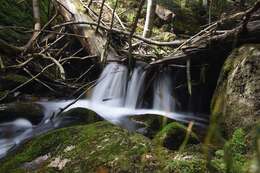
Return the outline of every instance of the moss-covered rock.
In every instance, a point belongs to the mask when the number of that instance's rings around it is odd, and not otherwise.
[[[17,151],[9,155],[0,163],[0,171],[5,173],[14,172],[103,172],[169,172],[204,173],[206,169],[206,163],[202,155],[186,152],[188,153],[173,153],[162,147],[153,145],[149,139],[141,135],[127,132],[127,131],[106,122],[98,122],[93,124],[81,126],[75,126],[56,130],[40,136],[26,143]]]
[[[163,127],[163,129],[157,133],[153,140],[155,144],[171,149],[176,150],[183,146],[187,144],[194,143],[198,143],[199,140],[195,133],[191,132],[188,132],[187,127],[184,125],[176,122],[172,122]]]
[[[92,111],[88,109],[84,108],[74,108],[64,112],[59,116],[63,119],[63,123],[67,124],[65,123],[67,118],[68,119],[68,123],[69,125],[78,124],[76,125],[83,124],[88,124],[103,120],[103,118],[99,116],[99,115]]]
[[[260,122],[260,116],[259,118],[260,108],[260,103],[259,99],[260,95],[260,78],[259,80],[260,72],[260,45],[254,44],[250,45],[245,45],[239,48],[234,50],[230,56],[227,59],[224,65],[219,79],[217,88],[216,88],[212,102],[211,110],[212,116],[212,120],[217,121],[224,133],[225,133],[229,136],[238,128],[242,128],[248,132],[255,127],[256,124]]]
[[[33,123],[34,124],[36,124],[40,122],[44,115],[43,109],[42,106],[36,103],[31,103],[15,102],[17,103],[4,104],[0,105],[0,122],[12,121],[19,118],[23,118],[27,119]]]

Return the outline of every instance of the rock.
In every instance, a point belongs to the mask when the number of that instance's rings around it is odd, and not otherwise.
[[[163,129],[157,133],[153,140],[155,144],[165,147],[172,150],[176,150],[180,148],[184,142],[187,134],[188,134],[187,127],[184,125],[177,122],[172,122],[163,127]],[[200,141],[194,132],[191,132],[185,144],[184,145],[193,143],[197,143]]]
[[[154,138],[155,134],[157,134],[161,129],[164,125],[170,122],[172,122],[173,121],[163,116],[156,115],[150,114],[144,114],[146,115],[131,116],[130,119],[134,122],[136,122],[136,128],[139,129],[137,128],[141,129],[136,131],[139,132],[141,131],[139,130],[143,130],[144,131],[140,133],[150,138]]]
[[[231,136],[236,128],[241,128],[248,132],[255,127],[256,124],[260,122],[260,56],[260,44],[248,44],[234,50],[230,56],[226,60],[223,66],[217,86],[212,100],[211,111],[212,115],[211,121],[217,121],[220,127],[227,136]]]
[[[103,118],[98,115],[94,112],[88,109],[82,108],[73,108],[68,111],[64,112],[60,115],[63,126],[71,125],[76,124],[76,125],[83,124],[88,124],[103,120]]]
[[[17,102],[15,103],[5,104],[1,104],[0,107],[0,123],[10,121],[12,121],[19,118],[24,118],[30,121],[34,124],[36,124],[40,122],[44,115],[43,108],[42,106],[36,103],[29,103],[31,102],[25,103],[21,102]]]
[[[169,21],[168,22],[174,18],[175,14],[170,10],[169,10],[166,8],[160,5],[156,5],[156,10],[155,12],[159,18],[165,21]]]
[[[196,154],[189,152],[175,153],[171,152],[164,148],[159,146],[154,146],[149,139],[139,134],[134,133],[130,133],[125,130],[106,122],[102,121],[93,124],[81,126],[74,126],[53,131],[37,137],[26,143],[18,150],[14,153],[12,153],[3,160],[0,165],[0,170],[5,173],[18,172],[104,172],[145,172],[149,173],[156,172],[184,172],[191,173],[206,172],[206,162],[204,157],[200,154]]]

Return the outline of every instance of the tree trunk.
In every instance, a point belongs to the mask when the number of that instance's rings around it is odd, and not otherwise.
[[[156,0],[147,0],[147,6],[146,17],[144,29],[143,33],[143,37],[145,37],[146,38],[151,36],[152,32],[153,24],[155,16],[156,4]]]

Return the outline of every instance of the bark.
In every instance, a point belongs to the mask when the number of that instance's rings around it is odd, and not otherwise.
[[[106,40],[105,34],[100,31],[99,32],[95,32],[95,28],[89,25],[90,26],[84,25],[73,25],[71,26],[73,30],[76,34],[78,34],[83,36],[86,38],[79,38],[79,40],[84,48],[90,53],[88,54],[97,55],[103,59],[102,56],[106,56],[105,60],[111,61],[118,60],[121,58],[117,53],[113,47],[109,46],[107,51],[106,49],[106,55],[103,54],[105,46]],[[53,0],[54,4],[57,6],[60,13],[64,18],[66,22],[72,21],[79,22],[94,22],[94,20],[90,17],[86,11],[87,11],[81,1],[82,0]]]
[[[147,6],[146,17],[144,29],[143,33],[143,37],[145,37],[146,38],[151,36],[153,27],[153,24],[155,16],[156,4],[156,0],[147,0]]]

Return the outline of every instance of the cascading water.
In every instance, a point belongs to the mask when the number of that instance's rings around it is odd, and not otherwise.
[[[172,95],[172,85],[173,87],[172,81],[170,77],[170,75],[168,71],[163,71],[165,72],[160,72],[154,82],[154,90],[153,105],[153,109],[158,110],[163,110],[167,112],[171,112],[175,111],[175,103],[174,99]]]
[[[132,75],[129,76],[127,67],[123,65],[116,63],[111,63],[106,66],[97,82],[97,84],[94,88],[92,93],[91,102],[104,104],[112,106],[121,107],[136,108],[139,100],[140,94],[142,94],[143,84],[145,77],[145,71],[143,70],[144,64],[138,64],[136,68],[134,68]]]
[[[67,107],[64,111],[66,111],[78,107],[90,109],[112,123],[120,125],[130,130],[136,130],[136,123],[127,118],[130,116],[135,116],[148,114],[164,116],[176,120],[185,122],[194,121],[198,124],[202,124],[206,121],[202,118],[188,114],[178,113],[174,112],[175,108],[175,101],[172,95],[172,87],[173,85],[169,71],[163,71],[159,73],[153,82],[153,101],[151,101],[152,108],[146,109],[140,104],[143,97],[146,79],[146,73],[144,69],[144,64],[138,63],[130,75],[127,67],[123,65],[114,62],[109,64],[106,66],[92,91],[91,97],[86,99],[79,100],[75,103],[68,107],[67,106],[75,100],[65,101],[43,101],[37,103],[44,107],[45,111],[45,115],[41,123],[34,127],[26,120],[18,120],[0,125],[0,158],[4,156],[8,151],[22,142],[27,139],[53,129],[64,126],[65,121],[61,116],[52,116],[56,114],[61,110]],[[12,137],[7,138],[1,137],[1,133],[8,125],[9,129],[15,129]]]
[[[106,104],[112,106],[123,106],[126,93],[126,86],[127,82],[128,70],[125,66],[117,63],[111,63],[106,66],[97,82],[97,85],[94,87],[93,92],[91,97],[91,101],[97,103]]]

